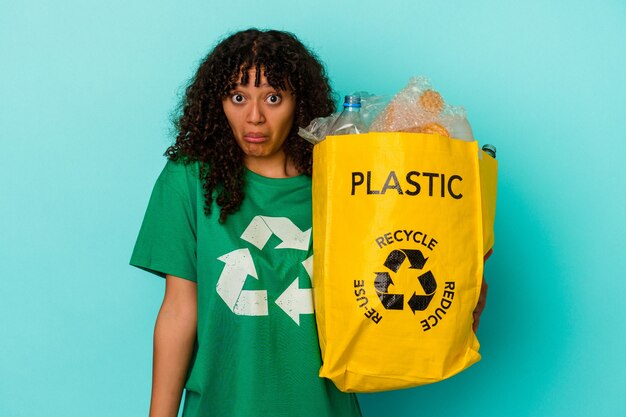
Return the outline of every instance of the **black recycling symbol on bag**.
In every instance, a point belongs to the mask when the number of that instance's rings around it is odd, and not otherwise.
[[[375,272],[376,276],[374,283],[377,294],[385,309],[392,310],[403,310],[404,306],[404,294],[393,294],[388,292],[389,286],[394,284],[390,274],[387,272]],[[424,257],[420,250],[408,249],[393,250],[388,256],[383,265],[394,273],[397,273],[401,266],[407,259],[410,264],[410,269],[419,270],[423,269],[428,259]],[[407,303],[413,313],[425,310],[433,298],[437,288],[437,284],[434,276],[430,270],[417,277],[424,294],[420,295],[414,292]]]

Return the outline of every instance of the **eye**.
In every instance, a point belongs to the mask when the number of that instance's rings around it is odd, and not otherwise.
[[[266,99],[266,101],[270,104],[278,104],[282,101],[282,97],[278,94],[270,94]]]
[[[231,101],[236,104],[240,104],[244,102],[245,102],[245,98],[242,94],[238,93],[235,93],[231,95]]]

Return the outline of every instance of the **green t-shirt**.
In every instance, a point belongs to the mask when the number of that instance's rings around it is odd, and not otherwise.
[[[197,282],[198,304],[197,343],[187,381],[184,411],[184,417],[224,416],[229,417],[289,417],[360,416],[356,396],[338,391],[331,381],[318,377],[321,362],[313,309],[310,278],[312,262],[311,227],[311,179],[305,176],[277,179],[263,177],[250,171],[246,172],[245,198],[238,212],[229,216],[225,224],[218,223],[219,208],[214,203],[210,217],[203,214],[204,196],[197,163],[186,165],[169,161],[156,182],[131,259],[131,264],[162,276],[169,274]]]

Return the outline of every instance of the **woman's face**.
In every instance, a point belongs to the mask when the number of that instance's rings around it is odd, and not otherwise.
[[[285,164],[285,157],[283,146],[293,124],[295,108],[295,98],[291,91],[278,90],[270,86],[265,75],[261,74],[259,87],[254,87],[254,81],[256,72],[254,68],[249,72],[248,85],[238,84],[222,102],[224,111],[236,141],[245,154],[244,162],[248,168],[274,164]]]

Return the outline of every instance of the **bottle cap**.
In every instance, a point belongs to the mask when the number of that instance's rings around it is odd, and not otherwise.
[[[496,157],[496,148],[494,145],[490,144],[485,144],[482,148],[482,150],[494,158]]]
[[[361,107],[361,97],[357,95],[346,95],[344,101],[343,107]]]

